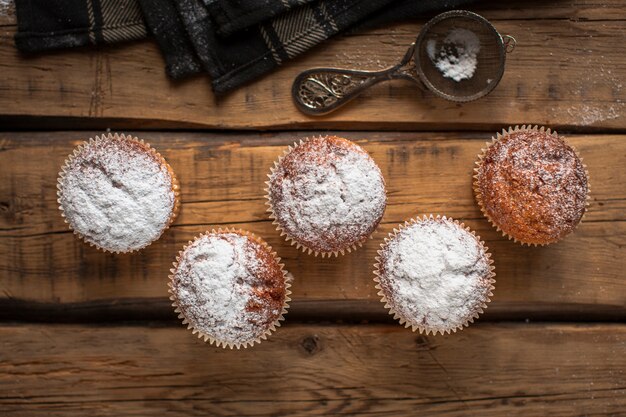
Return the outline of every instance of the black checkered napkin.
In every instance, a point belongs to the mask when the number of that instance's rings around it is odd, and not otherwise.
[[[114,43],[147,37],[147,30],[137,0],[16,0],[15,4],[18,23],[18,32],[15,37],[17,47],[21,50],[31,52],[104,43]]]

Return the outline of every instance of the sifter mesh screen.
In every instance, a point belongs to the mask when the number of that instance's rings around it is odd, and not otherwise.
[[[415,55],[415,62],[419,76],[426,86],[433,92],[446,99],[459,102],[465,102],[477,99],[489,93],[499,82],[504,72],[505,56],[505,48],[502,37],[487,20],[476,14],[466,11],[451,11],[440,15],[429,22],[422,30],[416,42]],[[444,40],[454,29],[463,29],[471,31],[478,38],[480,45],[475,72],[471,78],[456,81],[451,78],[446,78],[442,72],[438,69],[428,53],[428,45],[440,47],[444,44]]]

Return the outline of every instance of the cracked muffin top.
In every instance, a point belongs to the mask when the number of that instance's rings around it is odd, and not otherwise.
[[[181,313],[185,323],[190,325],[199,336],[223,346],[246,347],[260,341],[273,331],[286,311],[288,296],[286,277],[279,259],[262,239],[248,232],[237,230],[219,230],[206,233],[198,237],[181,251],[175,264],[170,284],[170,292],[177,312]]]
[[[69,156],[58,180],[58,200],[62,213],[71,229],[88,243],[106,251],[115,252],[131,252],[145,247],[159,238],[175,217],[178,205],[178,186],[171,168],[159,154],[144,142],[124,135],[115,134],[96,138],[82,144]]]
[[[365,242],[380,222],[386,206],[385,183],[380,169],[365,150],[351,141],[334,136],[308,138],[289,148],[286,154],[277,161],[270,175],[267,192],[269,211],[279,230],[300,247],[311,252],[326,254],[350,251]]]

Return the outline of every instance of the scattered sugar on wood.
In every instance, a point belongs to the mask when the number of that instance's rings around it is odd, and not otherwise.
[[[617,67],[614,63],[607,61],[604,55],[588,55],[574,58],[574,64],[588,68],[584,77],[573,80],[569,91],[580,103],[573,104],[564,109],[555,107],[550,108],[552,117],[558,117],[564,110],[574,124],[588,126],[610,120],[622,118],[626,113],[626,105],[623,90],[623,80],[613,72]],[[603,94],[608,88],[611,96],[615,98],[611,101],[606,101]],[[588,50],[589,54],[593,54],[593,50]]]

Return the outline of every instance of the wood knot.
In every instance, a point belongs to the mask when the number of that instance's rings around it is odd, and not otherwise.
[[[427,337],[423,335],[418,335],[416,338],[416,342],[418,350],[432,350],[436,348],[432,345]]]
[[[321,350],[321,346],[318,335],[310,335],[312,336],[307,336],[303,338],[300,342],[300,346],[307,355],[313,355]]]

